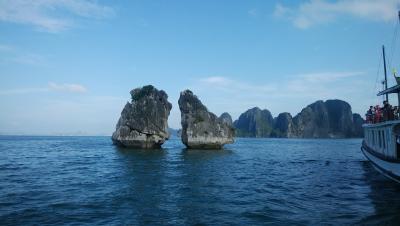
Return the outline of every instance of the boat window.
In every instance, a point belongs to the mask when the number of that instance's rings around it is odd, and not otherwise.
[[[381,132],[379,129],[378,134],[378,141],[379,147],[382,147]]]
[[[373,146],[375,146],[376,142],[375,141],[375,131],[372,131],[372,140],[371,138]]]
[[[383,147],[385,150],[386,146],[385,133],[384,129],[382,132],[382,141]]]
[[[367,142],[370,146],[371,138],[371,132],[370,131],[366,131],[367,135]]]

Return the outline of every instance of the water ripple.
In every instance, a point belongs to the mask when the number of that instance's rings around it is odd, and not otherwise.
[[[392,224],[400,221],[400,186],[377,173],[364,158],[360,152],[360,140],[238,139],[235,144],[227,145],[226,149],[218,151],[186,150],[179,140],[173,139],[167,142],[162,150],[131,150],[113,146],[109,137],[24,137],[0,136],[0,221],[2,225],[44,225],[48,224],[67,225],[93,224],[98,225],[136,225],[140,224],[171,225],[301,225]]]

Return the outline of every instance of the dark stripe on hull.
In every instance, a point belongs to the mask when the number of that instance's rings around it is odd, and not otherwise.
[[[400,163],[400,159],[394,158],[392,157],[388,157],[382,154],[375,151],[366,144],[364,140],[362,143],[362,148],[364,148],[368,153],[381,160],[386,162],[395,163]]]
[[[392,173],[392,172],[387,170],[380,166],[368,157],[368,155],[363,151],[365,151],[376,157],[376,156],[371,153],[363,146],[361,148],[362,152],[367,159],[373,164],[373,166],[385,176],[399,183],[400,183],[400,176],[397,175]],[[386,160],[381,160],[384,161]]]

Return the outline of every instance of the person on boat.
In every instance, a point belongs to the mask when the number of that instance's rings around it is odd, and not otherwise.
[[[383,116],[383,121],[392,120],[394,119],[394,112],[393,108],[389,103],[389,102],[385,100],[384,102],[383,100],[383,106],[382,110]]]
[[[373,113],[374,111],[373,106],[370,106],[370,107],[366,114],[366,122],[369,123],[373,123]]]
[[[371,117],[372,123],[375,123],[376,112],[375,111],[375,107],[373,107],[372,110],[372,119]]]
[[[384,100],[383,102],[383,106],[381,110],[382,111],[383,121],[385,121],[389,120],[389,116],[390,108],[388,102],[389,101]]]
[[[379,105],[376,105],[374,108],[374,114],[375,112],[374,117],[374,123],[378,123],[380,122],[382,117],[381,116],[382,112],[381,111],[381,107],[380,109]]]
[[[388,103],[388,120],[394,120],[395,117],[394,110],[393,106]]]
[[[397,120],[399,119],[399,115],[397,114],[399,114],[399,110],[398,106],[394,106],[393,109],[394,118],[392,119]]]

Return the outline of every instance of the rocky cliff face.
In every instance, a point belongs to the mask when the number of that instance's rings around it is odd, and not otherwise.
[[[267,110],[261,110],[260,108],[256,107],[246,111],[245,113],[241,114],[239,118],[234,122],[234,126],[236,129],[237,136],[244,137],[269,137],[273,130],[273,126],[274,122],[271,113]]]
[[[354,113],[356,114],[353,114],[353,137],[363,137],[364,133],[362,126],[365,122],[363,118],[358,114]]]
[[[233,126],[233,122],[232,118],[230,114],[226,112],[225,112],[221,114],[219,118],[221,120],[231,126]]]
[[[168,95],[162,90],[158,90],[152,86],[148,85],[141,88],[134,89],[130,92],[132,101],[127,103],[122,111],[121,116],[116,126],[116,131],[113,133],[112,138],[114,144],[127,147],[140,148],[160,148],[163,143],[169,138],[168,127],[168,118],[172,105],[168,101]]]
[[[242,114],[234,124],[237,130],[238,136],[263,137],[276,137],[299,138],[338,138],[361,137],[363,133],[362,128],[364,121],[359,114],[352,114],[351,107],[348,103],[340,100],[327,100],[326,102],[318,101],[309,105],[293,118],[289,113],[281,113],[276,118],[271,121],[272,115],[270,118],[265,112],[262,117],[262,111],[270,113],[266,110],[261,111],[260,109],[256,108],[251,109]],[[257,128],[265,128],[263,129],[255,129]]]
[[[297,137],[308,138],[340,138],[353,137],[353,118],[351,108],[349,104],[343,101],[339,100],[327,100],[326,102],[318,101],[308,106],[301,111],[294,119],[297,129]]]
[[[290,113],[284,112],[286,113],[280,113],[276,119],[275,117],[274,124],[274,129],[272,134],[270,135],[273,137],[280,137],[289,138],[296,137],[297,131],[296,132],[296,127],[293,122],[293,119]]]
[[[181,93],[178,101],[181,114],[182,135],[181,133],[182,142],[189,148],[210,149],[218,149],[222,148],[224,144],[233,143],[234,141],[234,128],[223,120],[227,117],[218,118],[215,114],[208,112],[206,107],[201,102],[190,90],[186,90]]]

